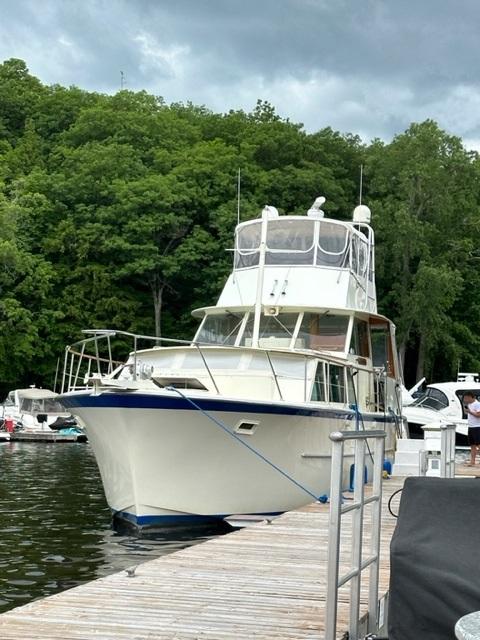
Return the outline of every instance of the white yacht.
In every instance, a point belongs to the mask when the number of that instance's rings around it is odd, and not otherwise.
[[[304,216],[280,215],[274,207],[265,206],[260,218],[239,224],[235,231],[234,267],[216,305],[192,312],[201,322],[193,341],[174,341],[107,330],[92,330],[87,338],[67,348],[61,402],[84,424],[101,472],[107,501],[114,514],[138,526],[173,524],[236,514],[271,514],[293,509],[329,492],[331,442],[328,435],[334,430],[386,429],[386,453],[392,455],[401,425],[401,387],[393,324],[378,313],[374,277],[374,238],[367,206],[356,207],[352,222],[325,218],[321,207],[325,199],[321,196]],[[125,362],[116,366],[111,353],[130,336],[134,346]],[[350,468],[344,469],[346,487]],[[148,348],[139,348],[149,339]]]
[[[456,424],[456,445],[468,445],[468,426],[467,415],[464,409],[463,395],[469,391],[480,397],[480,378],[478,374],[470,373],[458,373],[457,381],[428,384],[424,392],[407,405],[404,404],[403,414],[408,423],[410,438],[423,438],[423,425],[440,422]]]

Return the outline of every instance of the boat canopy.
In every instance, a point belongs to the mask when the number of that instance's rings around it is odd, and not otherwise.
[[[373,279],[373,264],[370,238],[349,223],[327,219],[314,219],[297,216],[285,216],[268,220],[265,254],[265,265],[326,266],[336,268],[350,268],[359,275]],[[235,270],[258,266],[259,262],[262,226],[262,219],[240,224],[236,231],[235,254]]]
[[[55,398],[58,394],[53,391],[46,389],[36,388],[21,389],[17,390],[18,398],[34,399]]]
[[[4,403],[5,407],[16,407],[22,413],[30,413],[35,414],[40,413],[62,415],[69,415],[69,413],[57,398],[59,394],[47,389],[35,388],[31,388],[14,390],[9,393]]]

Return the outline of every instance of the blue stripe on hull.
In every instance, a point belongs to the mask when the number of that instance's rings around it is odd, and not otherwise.
[[[85,407],[100,408],[153,409],[174,410],[195,410],[194,406],[182,397],[176,396],[131,393],[105,392],[100,395],[62,395],[59,399],[65,407],[72,409]],[[318,417],[343,420],[355,418],[355,412],[350,410],[337,410],[325,408],[310,408],[280,404],[268,404],[211,398],[204,398],[196,396],[191,399],[205,411],[267,414]],[[395,422],[394,417],[381,414],[362,413],[363,420],[371,422]]]
[[[112,511],[113,517],[124,521],[137,528],[150,527],[188,526],[203,525],[218,523],[230,514],[212,516],[188,514],[182,515],[151,515],[137,516],[131,513],[122,511],[118,512]],[[271,512],[269,513],[257,513],[248,515],[263,516],[265,517],[278,515],[282,512]]]

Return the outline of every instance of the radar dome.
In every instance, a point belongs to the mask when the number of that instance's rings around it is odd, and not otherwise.
[[[361,223],[370,223],[371,217],[371,212],[369,208],[365,205],[358,205],[353,212],[353,221]]]

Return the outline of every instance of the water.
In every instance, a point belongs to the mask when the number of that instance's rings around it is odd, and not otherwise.
[[[226,532],[225,526],[186,530],[166,530],[140,536],[112,529],[110,512],[105,500],[97,467],[89,445],[78,443],[15,443],[0,443],[0,613],[34,600],[120,570]]]

